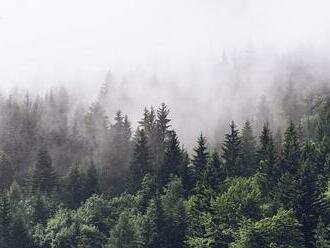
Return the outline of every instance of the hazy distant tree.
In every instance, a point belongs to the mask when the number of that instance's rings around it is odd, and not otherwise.
[[[230,125],[230,131],[229,133],[225,135],[225,140],[222,149],[223,151],[222,156],[225,168],[226,174],[227,176],[231,177],[240,175],[241,159],[241,140],[239,136],[239,132],[236,127],[236,126],[233,120]]]
[[[133,156],[130,168],[131,174],[131,186],[133,191],[136,191],[140,186],[144,177],[147,173],[153,174],[152,168],[151,161],[152,158],[150,149],[148,143],[146,134],[144,130],[145,129],[138,129],[136,134],[134,150]]]
[[[45,149],[39,149],[37,156],[37,159],[33,169],[32,168],[31,183],[31,188],[33,192],[37,192],[48,193],[52,192],[56,184],[56,174],[52,166],[52,160],[47,150]]]
[[[13,180],[14,176],[14,171],[12,167],[12,164],[10,160],[6,154],[2,153],[0,153],[0,190],[8,189],[10,186]]]
[[[163,102],[157,111],[157,126],[158,132],[161,142],[164,142],[167,136],[169,127],[170,127],[169,122],[172,121],[168,118],[169,112],[170,112],[165,103],[164,104]]]
[[[204,138],[203,134],[200,134],[197,141],[197,145],[194,149],[193,151],[194,151],[192,162],[194,167],[195,172],[195,176],[196,180],[198,180],[202,179],[202,177],[207,166],[208,154],[206,143],[207,142],[205,136]]]
[[[242,147],[241,156],[242,160],[241,173],[242,176],[249,176],[253,175],[256,171],[257,170],[256,149],[256,142],[255,138],[253,134],[253,130],[250,121],[246,121],[242,130],[241,139],[241,149]]]

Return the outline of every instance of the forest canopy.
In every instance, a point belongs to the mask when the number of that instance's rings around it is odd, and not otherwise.
[[[145,108],[139,122],[133,126],[127,115],[119,111],[113,116],[108,116],[106,102],[111,85],[103,83],[97,100],[87,108],[76,102],[64,88],[50,90],[43,96],[33,97],[28,94],[13,94],[0,97],[0,247],[14,248],[119,247],[236,247],[330,247],[330,91],[322,87],[321,93],[307,92],[301,97],[290,97],[299,95],[296,88],[290,86],[282,96],[281,126],[266,118],[269,113],[265,105],[264,111],[240,124],[228,119],[227,130],[219,145],[210,144],[207,137],[197,133],[193,150],[187,150],[182,143],[174,127],[170,109],[164,102],[156,107]]]

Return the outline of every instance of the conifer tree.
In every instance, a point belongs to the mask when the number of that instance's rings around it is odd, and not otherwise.
[[[56,185],[56,175],[54,170],[52,166],[52,160],[47,150],[43,149],[40,149],[37,155],[37,160],[34,167],[32,171],[31,182],[31,186],[32,192],[36,192],[47,193],[51,193]]]
[[[165,142],[165,140],[167,136],[169,127],[170,127],[169,122],[172,121],[168,118],[169,112],[170,112],[165,103],[162,103],[158,110],[157,111],[157,128],[159,137],[161,142]]]
[[[225,179],[225,175],[222,166],[221,168],[221,163],[219,155],[217,152],[213,152],[211,158],[211,159],[208,163],[206,170],[205,169],[203,184],[207,187],[215,191],[219,190],[221,186]]]
[[[160,190],[168,183],[170,179],[170,175],[179,175],[182,158],[181,157],[181,153],[180,144],[177,136],[175,132],[176,131],[171,131],[167,142],[166,145],[164,161],[161,165],[157,176],[158,186]]]
[[[67,177],[67,183],[66,188],[67,186],[67,192],[66,192],[68,196],[67,202],[70,208],[75,208],[79,207],[82,201],[84,196],[83,191],[83,176],[78,165],[73,165],[75,166],[72,166]]]
[[[151,160],[152,158],[146,135],[144,129],[138,129],[136,135],[133,157],[130,168],[131,174],[131,186],[133,191],[135,192],[139,189],[143,179],[145,175],[149,173],[152,174],[155,172],[152,169]]]
[[[12,183],[14,176],[14,172],[13,170],[11,161],[9,160],[8,156],[3,153],[0,153],[0,190],[4,190],[9,188]]]
[[[93,162],[92,161],[88,169],[87,170],[84,182],[84,191],[85,199],[89,198],[90,197],[94,194],[99,192],[99,181],[98,172]]]
[[[300,153],[300,149],[299,145],[298,138],[295,126],[292,121],[291,121],[285,133],[284,149],[284,153],[283,170],[293,174],[298,172]]]
[[[256,151],[256,143],[251,123],[247,120],[244,125],[242,132],[241,139],[241,147],[242,149],[241,154],[242,162],[241,175],[244,176],[249,176],[253,175],[256,171],[257,170]]]
[[[259,138],[259,142],[260,144],[257,153],[259,166],[258,170],[264,177],[263,188],[264,188],[263,192],[267,194],[276,183],[280,175],[279,174],[278,168],[276,166],[275,150],[274,143],[271,131],[267,122],[263,127],[261,134]]]
[[[201,180],[207,165],[208,155],[206,143],[207,142],[205,137],[201,133],[197,141],[197,145],[194,149],[194,152],[192,162],[194,166],[195,172],[195,180]]]
[[[224,163],[226,174],[229,177],[239,176],[240,174],[241,160],[241,140],[239,136],[239,132],[236,128],[234,121],[232,121],[230,125],[230,133],[229,133],[225,135],[225,140],[222,148],[223,152],[222,157],[224,161]]]

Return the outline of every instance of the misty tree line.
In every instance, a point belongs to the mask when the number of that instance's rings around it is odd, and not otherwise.
[[[220,148],[211,146],[203,134],[197,136],[195,147],[191,153],[184,148],[171,124],[169,107],[163,104],[156,108],[145,108],[136,130],[132,130],[128,117],[118,111],[112,121],[107,118],[105,105],[110,85],[104,84],[96,102],[86,111],[74,101],[64,89],[50,91],[43,97],[19,96],[14,94],[0,99],[0,185],[1,189],[0,206],[0,247],[58,247],[131,247],[204,247],[330,247],[330,93],[310,94],[301,105],[302,99],[287,98],[284,111],[287,121],[285,130],[274,130],[273,125],[262,118],[254,122],[246,121],[240,130],[232,120]],[[255,123],[263,122],[261,128],[253,127]],[[268,114],[265,107],[264,117]]]

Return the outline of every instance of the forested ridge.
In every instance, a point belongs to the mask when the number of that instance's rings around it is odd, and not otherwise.
[[[293,97],[300,90],[288,92],[282,99],[281,115],[272,118],[283,119],[285,128],[273,125],[272,120],[252,118],[243,123],[228,120],[227,132],[218,146],[209,143],[203,133],[197,134],[193,151],[186,150],[175,131],[169,107],[163,103],[156,107],[145,108],[141,118],[134,129],[127,115],[119,111],[112,117],[107,116],[107,96],[110,84],[104,83],[97,99],[87,110],[82,106],[63,88],[50,90],[43,96],[20,95],[15,93],[0,97],[0,248],[7,248],[89,248],[117,248],[230,247],[234,248],[267,247],[308,247],[325,248],[330,247],[330,92],[326,89],[307,93],[298,99]],[[265,105],[264,110],[263,116],[270,116]]]

